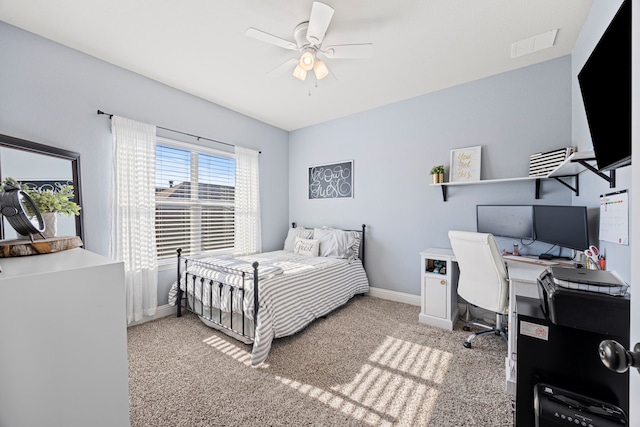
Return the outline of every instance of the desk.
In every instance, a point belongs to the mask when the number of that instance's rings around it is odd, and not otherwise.
[[[519,257],[519,259],[510,258],[505,260],[508,269],[510,285],[509,289],[508,338],[508,352],[505,360],[506,388],[507,393],[515,396],[516,390],[517,337],[516,329],[517,315],[517,310],[516,297],[522,296],[535,299],[539,299],[537,279],[548,266],[543,262],[538,263],[537,258],[525,257]],[[561,267],[569,267],[573,266],[568,261],[556,260],[554,265]]]
[[[446,329],[453,330],[458,314],[458,306],[457,283],[459,270],[453,251],[449,248],[430,248],[421,252],[421,312],[419,316],[419,322]],[[521,296],[538,299],[537,279],[548,265],[536,263],[536,258],[522,257],[522,260],[506,259],[510,283],[509,290],[508,333],[508,353],[505,359],[506,391],[515,396],[516,386],[517,338],[515,331],[517,316],[516,296]],[[446,274],[435,274],[430,270],[433,266],[434,259],[445,263],[446,269]],[[556,265],[563,265],[561,261]]]
[[[510,260],[506,260],[510,282],[509,291],[508,334],[508,351],[505,359],[506,389],[507,393],[515,396],[516,392],[516,373],[517,351],[517,336],[515,327],[517,320],[517,312],[516,297],[521,296],[538,299],[537,279],[548,266]]]
[[[628,414],[629,410],[629,371],[619,374],[606,368],[601,362],[598,353],[598,347],[601,340],[610,339],[615,340],[628,347],[629,340],[628,325],[620,325],[616,330],[622,331],[619,336],[592,332],[576,327],[559,326],[548,320],[542,311],[538,298],[532,299],[518,296],[517,300],[518,312],[517,323],[521,328],[524,323],[547,330],[543,338],[528,333],[516,327],[516,322],[509,335],[518,336],[520,355],[518,362],[518,391],[516,395],[516,426],[521,427],[535,427],[534,398],[534,386],[538,383],[544,383],[620,407]],[[578,425],[567,419],[557,423],[543,425]],[[595,422],[594,425],[603,425]]]

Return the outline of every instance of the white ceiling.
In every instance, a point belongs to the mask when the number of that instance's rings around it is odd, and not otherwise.
[[[294,130],[500,73],[570,54],[593,2],[587,0],[322,0],[336,10],[322,45],[374,43],[374,56],[369,59],[330,59],[325,62],[333,74],[317,83],[309,77],[303,82],[286,73],[276,77],[267,75],[269,71],[299,54],[245,36],[246,28],[253,27],[294,42],[293,27],[309,18],[312,0],[0,0],[0,20],[249,116],[286,130]],[[554,46],[511,60],[511,44],[553,30],[558,29]]]

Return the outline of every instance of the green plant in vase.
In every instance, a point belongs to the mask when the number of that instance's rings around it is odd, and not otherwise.
[[[56,191],[50,189],[40,190],[33,190],[27,189],[26,192],[31,198],[42,214],[43,213],[57,213],[69,216],[74,215],[78,216],[81,208],[73,200],[74,194],[72,185],[60,186]]]
[[[431,173],[434,185],[435,184],[436,184],[444,182],[444,166],[442,165],[435,165],[437,166],[433,166],[430,173]]]

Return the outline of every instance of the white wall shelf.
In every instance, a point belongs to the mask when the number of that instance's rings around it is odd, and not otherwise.
[[[535,198],[540,199],[540,184],[542,179],[554,179],[573,191],[579,197],[579,174],[585,170],[589,170],[609,182],[611,188],[615,188],[615,170],[611,170],[608,176],[600,171],[592,164],[596,159],[593,151],[587,151],[583,152],[575,152],[556,168],[546,175],[521,177],[472,181],[448,182],[429,185],[442,188],[443,201],[447,202],[447,188],[453,186],[488,184],[507,182],[530,181],[535,181]],[[573,185],[560,178],[573,178]]]

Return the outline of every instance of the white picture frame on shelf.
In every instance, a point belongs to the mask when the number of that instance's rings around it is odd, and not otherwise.
[[[469,147],[451,150],[450,155],[449,182],[459,182],[480,181],[481,164],[481,146],[472,146],[474,147]]]

